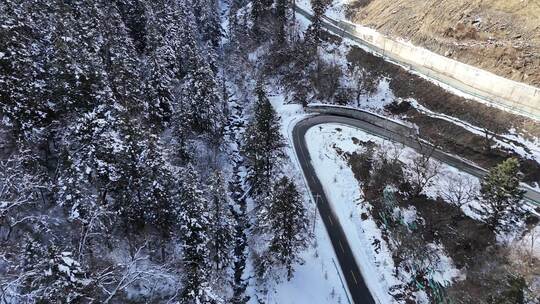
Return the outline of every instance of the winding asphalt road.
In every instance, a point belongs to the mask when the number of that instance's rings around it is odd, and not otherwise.
[[[342,227],[334,213],[332,207],[327,198],[324,189],[315,172],[312,161],[307,148],[305,138],[306,132],[311,128],[320,124],[334,123],[361,129],[367,133],[394,141],[419,151],[425,150],[428,144],[419,142],[414,138],[392,131],[389,125],[394,123],[381,117],[376,125],[362,120],[343,116],[324,114],[309,117],[297,123],[292,132],[294,147],[309,188],[316,200],[317,206],[326,228],[354,303],[359,304],[368,304],[375,303],[374,299],[366,285],[362,274],[359,268]],[[432,157],[451,166],[480,178],[487,174],[485,170],[461,159],[438,150],[433,150]],[[540,203],[540,193],[529,189],[525,195],[529,201]],[[389,127],[385,127],[387,123]]]
[[[400,65],[405,68],[412,70],[426,78],[449,86],[456,90],[507,110],[516,113],[530,117],[536,120],[540,119],[539,114],[533,114],[530,110],[522,109],[519,107],[509,105],[507,102],[502,102],[503,97],[493,93],[487,92],[476,87],[475,85],[465,81],[456,75],[450,75],[439,72],[429,67],[409,62],[378,47],[368,40],[366,40],[357,34],[355,25],[345,20],[337,20],[325,15],[322,18],[322,27],[329,31],[337,35],[355,42],[361,45],[369,50],[377,56],[381,56],[387,61]],[[304,17],[311,22],[313,21],[313,13],[295,3],[294,8],[295,12]]]
[[[293,130],[293,139],[294,147],[309,188],[316,200],[318,210],[324,223],[332,244],[350,293],[353,302],[357,304],[376,304],[370,292],[365,283],[346,236],[326,197],[323,187],[316,174],[306,145],[305,136],[308,129],[318,124],[332,122],[331,120],[337,118],[338,122],[342,117],[330,116],[317,116],[305,119],[296,124]],[[324,119],[329,117],[330,121]]]

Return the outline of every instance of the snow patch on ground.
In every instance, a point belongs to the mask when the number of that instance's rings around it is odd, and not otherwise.
[[[302,192],[310,214],[314,215],[310,220],[314,235],[314,245],[303,253],[304,264],[295,266],[294,277],[289,281],[280,282],[273,286],[273,291],[268,294],[265,303],[272,304],[309,304],[318,303],[325,304],[348,303],[348,292],[341,283],[341,274],[333,248],[319,213],[315,211],[315,205],[304,182],[300,166],[296,160],[296,155],[293,144],[291,132],[296,122],[308,116],[304,111],[301,105],[295,104],[285,104],[283,95],[277,94],[269,97],[281,120],[281,131],[287,142],[286,153],[291,162],[284,164],[285,170],[296,182],[298,188]]]
[[[347,303],[347,296],[340,281],[339,275],[339,266],[322,220],[317,214],[315,220],[315,246],[307,250],[302,256],[305,262],[303,265],[297,265],[292,280],[283,282],[277,285],[274,292],[270,294],[266,302],[270,304],[307,304],[320,303],[322,304]]]
[[[389,79],[383,77],[378,83],[376,92],[373,94],[366,94],[362,96],[363,99],[360,103],[363,109],[370,110],[380,114],[386,114],[385,107],[386,106],[394,101],[396,97],[393,92],[389,87],[390,83]]]
[[[351,0],[333,0],[327,10],[325,14],[326,16],[331,18],[335,20],[345,20],[345,5],[353,1]],[[296,3],[298,6],[310,12],[312,12],[310,0],[297,0]]]
[[[515,151],[517,153],[522,157],[532,159],[540,163],[540,139],[536,138],[530,140],[525,138],[514,130],[507,134],[501,134],[499,138],[493,138],[497,142],[496,147],[504,148]],[[420,112],[426,115],[447,121],[455,124],[463,128],[476,135],[485,136],[484,129],[467,122],[454,117],[432,111],[423,106],[413,99],[408,99],[407,101]]]
[[[373,218],[369,215],[366,220],[361,220],[361,214],[368,215],[372,205],[364,201],[361,189],[351,170],[346,162],[336,150],[338,149],[346,153],[357,151],[362,148],[353,142],[353,137],[365,142],[370,141],[380,146],[382,150],[389,151],[399,158],[402,162],[407,163],[418,153],[412,149],[397,145],[392,142],[368,134],[358,129],[338,124],[326,124],[313,127],[306,133],[306,142],[318,176],[346,234],[367,285],[381,303],[397,303],[390,295],[392,286],[409,283],[404,281],[407,276],[403,273],[394,275],[395,266],[389,246],[382,239],[382,235]],[[445,255],[443,248],[438,248],[440,259],[439,264],[434,267],[433,279],[444,285],[461,278],[462,274],[455,267],[450,258]],[[465,174],[442,164],[442,172],[438,182],[444,182],[446,178],[455,178],[455,174]],[[409,220],[416,219],[416,211],[412,209],[404,209],[400,211]],[[439,188],[434,185],[427,189],[431,196],[436,196]],[[417,294],[417,303],[426,303],[420,299],[425,299],[425,295]]]

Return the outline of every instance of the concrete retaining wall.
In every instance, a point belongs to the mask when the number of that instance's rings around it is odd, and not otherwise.
[[[520,113],[536,119],[540,119],[540,89],[529,85],[511,80],[443,56],[405,42],[395,40],[379,33],[373,29],[343,21],[339,21],[326,17],[325,24],[329,30],[342,34],[362,44],[373,51],[387,57],[391,60],[417,71],[422,74],[439,81],[470,95],[486,100],[508,110]],[[311,13],[297,6],[297,11],[310,19]]]
[[[318,104],[311,104],[305,109],[309,112],[313,112],[323,114],[328,114],[347,117],[357,119],[371,124],[401,135],[409,137],[412,136],[414,137],[417,133],[415,129],[402,123],[388,119],[388,118],[380,116],[376,114],[359,109],[341,106]]]

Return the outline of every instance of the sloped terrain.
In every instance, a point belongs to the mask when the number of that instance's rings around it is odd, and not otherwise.
[[[443,55],[487,70],[504,77],[540,87],[540,74],[537,69],[540,64],[540,1],[534,0],[353,0],[347,5],[346,16],[353,21],[376,29],[390,36],[407,40]]]

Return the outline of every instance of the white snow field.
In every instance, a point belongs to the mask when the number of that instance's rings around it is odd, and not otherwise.
[[[296,156],[290,135],[295,121],[307,117],[300,104],[284,104],[284,98],[279,94],[275,96],[269,96],[272,103],[281,118],[281,131],[287,143],[286,152],[290,162],[284,164],[284,172],[288,172],[290,178],[294,178],[299,189],[303,193],[304,199],[311,215],[310,222],[311,228],[314,233],[314,244],[303,253],[304,264],[295,266],[294,277],[289,281],[284,280],[273,286],[273,291],[269,292],[265,301],[269,304],[329,304],[348,303],[348,291],[340,279],[341,273],[334,251],[319,213],[315,211],[315,205],[304,182],[300,167],[296,160]]]
[[[307,147],[311,156],[316,173],[324,188],[328,199],[346,234],[367,285],[380,303],[399,303],[391,295],[400,291],[391,287],[409,282],[409,273],[403,269],[399,269],[396,275],[390,247],[381,237],[381,232],[370,215],[367,220],[362,220],[360,215],[370,210],[371,205],[363,200],[362,190],[351,169],[339,150],[346,153],[362,151],[362,146],[354,143],[353,138],[362,141],[370,141],[376,143],[380,150],[385,150],[391,155],[395,155],[407,166],[419,153],[414,150],[367,133],[358,128],[337,124],[326,124],[312,127],[306,134]],[[274,286],[274,291],[269,294],[268,303],[347,303],[347,289],[341,282],[336,257],[322,221],[317,213],[310,221],[316,223],[314,230],[316,246],[308,249],[304,254],[305,264],[297,266],[294,278],[289,282],[280,282]],[[296,104],[285,104],[286,99],[282,94],[274,92],[270,99],[281,120],[281,131],[287,142],[286,152],[290,161],[284,165],[303,193],[311,212],[316,208],[305,184],[303,175],[295,153],[292,141],[292,131],[296,122],[311,115],[305,113],[301,106]],[[424,193],[432,198],[436,198],[452,181],[460,179],[479,188],[479,179],[448,165],[433,160],[440,171],[434,182],[426,187]],[[439,252],[440,260],[433,274],[433,280],[445,285],[464,278],[464,274],[457,269],[442,247],[434,244]],[[462,207],[462,211],[471,218],[478,218],[478,214],[472,211],[471,207],[478,207],[479,202],[474,200]],[[504,242],[511,241],[526,248],[530,241],[531,235],[525,240],[519,242],[512,237],[500,240]],[[405,217],[412,219],[417,217],[415,208],[400,210]],[[424,292],[417,292],[416,297],[417,303],[428,303],[428,299]],[[374,243],[376,239],[382,241],[376,251]],[[534,247],[536,255],[538,249]]]
[[[410,281],[408,273],[401,268],[396,276],[390,249],[388,244],[382,240],[381,233],[374,220],[370,217],[366,220],[362,220],[360,215],[367,212],[372,206],[367,202],[363,201],[363,194],[359,185],[345,159],[338,153],[337,149],[346,152],[358,151],[362,147],[353,143],[353,137],[362,141],[372,141],[383,149],[397,154],[402,162],[408,163],[418,152],[368,134],[359,129],[337,124],[324,124],[310,129],[306,135],[307,146],[311,156],[318,176],[325,189],[326,194],[348,237],[349,243],[355,254],[356,259],[362,271],[366,283],[381,303],[398,303],[391,296],[391,287]],[[451,259],[444,254],[444,248],[439,248],[441,262],[435,268],[434,279],[444,285],[449,284],[454,280],[461,278],[462,274],[454,267]],[[441,163],[441,173],[437,178],[437,182],[429,187],[426,192],[430,196],[436,196],[439,189],[451,178],[462,176],[469,178],[471,182],[478,183],[477,179],[465,173],[460,172]],[[416,294],[418,303],[427,303],[428,299],[422,291]],[[409,217],[416,217],[414,209],[401,210]],[[376,250],[373,242],[377,239],[381,241],[380,249]]]

